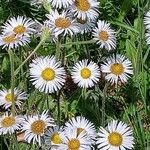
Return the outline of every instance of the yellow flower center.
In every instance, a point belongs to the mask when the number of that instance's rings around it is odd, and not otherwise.
[[[109,143],[113,146],[118,146],[116,147],[121,146],[123,140],[122,135],[116,132],[113,132],[109,134],[108,139]]]
[[[82,128],[77,128],[77,137],[82,131],[86,131]]]
[[[80,141],[77,139],[71,139],[68,143],[68,150],[79,150],[80,146]]]
[[[69,19],[63,18],[59,18],[55,20],[55,23],[56,27],[66,29],[64,28],[68,28],[71,24],[71,21]]]
[[[122,64],[116,63],[114,64],[112,64],[110,69],[111,73],[116,75],[120,75],[124,72],[124,68]]]
[[[19,25],[17,26],[12,30],[17,34],[23,34],[26,30],[26,29],[23,25]]]
[[[88,0],[75,0],[75,4],[78,10],[83,11],[84,11],[84,12],[89,10],[90,8],[90,2],[89,4]]]
[[[4,38],[3,39],[4,42],[9,44],[10,43],[15,41],[16,40],[15,35],[11,35],[7,36]]]
[[[7,117],[5,117],[1,122],[2,127],[7,127],[5,128],[10,127],[15,123],[15,118],[11,116]]]
[[[61,138],[59,134],[60,133],[54,133],[51,138],[51,141],[55,144],[61,144]]]
[[[33,122],[31,126],[31,131],[35,134],[39,135],[43,134],[46,126],[45,122],[41,120],[36,120],[38,121]]]
[[[107,31],[101,31],[99,34],[99,40],[106,41],[108,40],[109,36]]]
[[[79,22],[80,24],[84,24],[88,21],[86,20],[84,20],[80,18],[77,18],[77,22]]]
[[[41,75],[44,80],[49,81],[53,80],[55,77],[55,71],[51,68],[45,68],[47,69],[43,70]]]
[[[8,102],[16,101],[17,100],[17,96],[15,95],[11,95],[13,94],[9,93],[5,96],[5,100]]]
[[[86,79],[90,77],[91,75],[91,71],[87,68],[83,68],[80,73],[82,77],[82,78]]]

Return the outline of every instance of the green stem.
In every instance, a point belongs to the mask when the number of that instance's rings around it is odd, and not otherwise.
[[[102,104],[102,126],[105,126],[106,114],[105,110],[106,108],[106,104],[107,94],[107,90],[108,84],[106,83],[104,88],[103,91]]]
[[[32,56],[32,55],[36,54],[35,53],[44,42],[45,40],[46,39],[42,40],[41,40],[39,44],[37,46],[27,58],[23,61],[19,67],[15,70],[14,75],[17,75],[19,71],[22,67]]]
[[[13,50],[10,49],[8,52],[10,60],[11,70],[11,93],[12,105],[12,109],[11,110],[14,117],[15,115],[15,106],[14,93],[15,81],[14,68],[14,55]]]
[[[60,58],[61,50],[61,43],[58,41],[56,44],[56,55],[55,53],[56,59],[58,59]]]
[[[70,42],[63,44],[61,44],[61,47],[65,47],[69,45],[75,45],[88,44],[95,43],[95,40],[91,40],[87,41],[83,41],[71,42]]]
[[[61,118],[60,115],[61,117],[60,110],[60,95],[61,91],[58,91],[56,95],[57,105],[57,120],[59,126],[60,124]]]

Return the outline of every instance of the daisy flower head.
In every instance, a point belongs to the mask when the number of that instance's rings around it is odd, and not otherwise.
[[[75,82],[73,83],[76,83],[79,87],[86,88],[94,86],[99,80],[100,74],[100,70],[97,64],[92,61],[88,61],[87,59],[80,61],[76,63],[72,70],[72,73],[71,73],[73,81]]]
[[[72,36],[74,36],[72,35],[77,33],[79,29],[78,28],[78,24],[74,22],[76,21],[74,20],[72,20],[71,14],[67,11],[63,11],[60,15],[56,9],[55,11],[51,11],[51,13],[46,15],[46,17],[49,19],[45,21],[46,23],[49,27],[52,32],[55,36],[56,37],[57,37],[61,34],[63,34],[63,36],[68,35]]]
[[[95,20],[89,20],[88,18],[84,20],[85,19],[77,18],[76,19],[76,20],[79,25],[80,30],[79,28],[81,34],[87,33],[91,31],[92,31],[95,26]]]
[[[132,131],[129,126],[121,121],[113,120],[112,122],[108,124],[108,125],[105,130],[103,127],[100,127],[98,134],[97,141],[96,143],[99,150],[103,149],[112,150],[120,150],[133,149],[134,142],[134,138],[132,134]]]
[[[121,81],[123,83],[127,82],[127,80],[133,73],[133,69],[132,64],[130,60],[124,56],[119,54],[117,54],[115,58],[114,54],[112,57],[107,58],[106,63],[105,61],[103,65],[102,63],[101,70],[102,72],[108,74],[105,77],[106,80],[113,84],[118,84],[118,81]]]
[[[24,120],[22,117],[18,116],[13,116],[13,115],[8,113],[7,111],[3,116],[0,117],[0,135],[4,134],[2,135],[9,134],[13,134],[16,130],[20,130],[21,128],[21,124]]]
[[[96,135],[96,130],[94,126],[94,124],[84,117],[80,116],[75,117],[71,118],[68,122],[65,123],[65,130],[67,131],[69,129],[73,129],[71,130],[76,129],[77,129],[77,136],[79,136],[82,132],[86,134],[89,139],[93,141],[94,139],[95,141]]]
[[[66,1],[62,0],[48,0],[50,1],[52,6],[58,9],[64,8],[68,8],[69,6],[73,4],[74,0],[64,0]]]
[[[74,3],[70,8],[70,9],[73,13],[75,17],[80,18],[84,20],[88,18],[88,19],[92,20],[97,18],[99,14],[98,7],[99,9],[99,2],[96,1],[98,0],[75,0]]]
[[[30,74],[31,80],[33,83],[31,84],[35,85],[35,89],[36,88],[41,92],[50,93],[54,93],[56,91],[61,89],[65,82],[65,71],[63,67],[61,67],[61,62],[55,60],[57,59],[54,56],[50,57],[51,56],[47,56],[45,57],[39,57],[34,60],[33,61],[30,65]]]
[[[30,43],[30,38],[29,37],[24,35],[25,36],[17,36],[16,34],[12,33],[8,34],[4,34],[0,35],[0,46],[4,46],[1,48],[5,49],[3,48],[12,49],[10,48],[14,49],[12,48],[17,48],[21,46],[23,46],[29,43]]]
[[[28,37],[35,32],[34,28],[32,26],[36,23],[30,19],[28,19],[22,16],[16,16],[18,17],[13,17],[8,20],[4,25],[3,27],[2,25],[2,33],[7,33],[11,34],[9,33],[16,35],[16,36],[20,36],[24,35]]]
[[[111,30],[110,24],[105,21],[98,20],[100,21],[97,22],[97,26],[99,26],[95,28],[92,33],[93,35],[93,39],[98,42],[96,43],[100,45],[100,48],[104,48],[109,51],[115,49],[116,47],[116,39],[115,32],[112,28]]]
[[[14,95],[12,95],[11,90],[12,89],[6,90],[0,90],[0,106],[2,106],[6,109],[7,109],[12,106],[13,100],[15,104],[15,105],[19,107],[19,109],[22,103],[22,101],[26,100],[27,98],[27,94],[16,88],[14,90]]]
[[[58,148],[59,144],[61,144],[62,143],[61,136],[63,133],[63,128],[57,127],[59,126],[55,126],[53,127],[49,127],[46,131],[44,135],[44,144],[46,145],[43,145],[49,149],[50,147],[51,149],[52,150],[56,150]]]
[[[77,134],[77,129],[69,129],[63,134],[62,135],[62,144],[59,145],[58,150],[90,150],[91,148],[91,141],[87,138],[86,134],[82,132],[82,133],[77,136],[78,132]]]
[[[40,146],[41,144],[41,139],[43,136],[47,127],[54,126],[55,126],[54,121],[48,114],[48,111],[42,111],[44,112],[40,115],[26,116],[25,115],[25,119],[22,125],[22,131],[26,132],[25,133],[24,137],[27,142],[30,143],[31,143],[31,141],[34,143],[38,142]]]

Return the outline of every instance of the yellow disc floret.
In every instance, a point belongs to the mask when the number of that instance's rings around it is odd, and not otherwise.
[[[44,80],[49,81],[53,80],[55,77],[55,71],[51,68],[47,68],[43,70],[41,75]]]
[[[109,143],[113,146],[118,146],[116,147],[121,146],[123,139],[121,134],[116,132],[113,132],[109,134],[108,139]]]
[[[8,102],[16,101],[17,100],[17,96],[15,95],[11,95],[13,94],[9,93],[5,96],[5,100]]]
[[[61,138],[59,133],[54,133],[51,137],[51,141],[55,144],[61,144]]]
[[[112,64],[110,69],[111,73],[116,75],[120,75],[124,72],[124,68],[122,64],[117,63],[113,63],[115,64]]]
[[[82,78],[86,79],[90,77],[91,75],[91,71],[87,68],[86,67],[82,69],[80,73]]]
[[[99,34],[99,40],[105,41],[104,42],[108,40],[109,36],[107,31],[101,31]]]
[[[75,0],[75,4],[78,10],[85,12],[89,10],[90,8],[91,7],[89,2],[87,1],[89,0]]]
[[[17,34],[23,34],[26,30],[26,29],[23,25],[19,25],[17,26],[12,30]]]
[[[10,127],[15,123],[15,118],[11,116],[7,116],[9,117],[5,117],[1,122],[1,126],[3,127],[7,127],[5,128]]]
[[[38,121],[34,121],[31,125],[31,131],[35,134],[39,135],[43,134],[46,126],[45,122],[41,120],[36,120]]]
[[[59,18],[55,20],[55,24],[57,28],[63,28],[63,29],[67,28],[71,25],[71,21],[69,19],[65,18]]]
[[[77,139],[71,139],[68,143],[68,150],[79,150],[80,146],[80,141]]]
[[[4,42],[9,44],[10,43],[14,42],[16,40],[16,36],[13,34],[8,36],[7,36],[3,38],[3,40]]]

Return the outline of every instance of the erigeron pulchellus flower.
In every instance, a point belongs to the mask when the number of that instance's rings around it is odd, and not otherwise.
[[[30,38],[29,37],[24,35],[25,36],[16,36],[16,34],[9,33],[11,34],[4,34],[0,35],[0,46],[4,46],[2,48],[12,49],[17,48],[21,46],[28,45],[26,44],[30,43]]]
[[[86,134],[82,132],[82,133],[77,136],[78,132],[77,134],[77,129],[73,129],[73,130],[68,128],[68,130],[63,134],[62,135],[62,144],[59,144],[59,146],[57,150],[90,150],[91,148],[91,141],[89,141],[89,140],[86,135]]]
[[[63,8],[67,8],[71,5],[73,4],[74,0],[48,0],[50,1],[52,6],[59,9]]]
[[[75,82],[73,83],[76,83],[79,87],[86,88],[94,86],[99,80],[100,74],[100,70],[97,64],[92,61],[89,61],[86,59],[78,62],[77,62],[73,68],[71,73],[73,81]]]
[[[10,34],[14,35],[13,34],[17,36],[23,36],[21,35],[29,36],[34,33],[35,29],[34,31],[33,25],[36,23],[30,19],[26,19],[28,18],[21,16],[17,16],[19,17],[13,17],[8,20],[4,25],[3,27],[2,25],[2,33],[5,34]]]
[[[129,126],[121,121],[113,120],[112,122],[108,124],[108,125],[105,130],[103,127],[100,127],[98,134],[97,140],[96,145],[97,143],[97,148],[100,150],[104,149],[107,150],[122,150],[133,149],[134,145],[134,139],[132,133],[132,131]]]
[[[32,61],[32,62],[29,67],[30,67],[30,75],[32,83],[39,91],[47,93],[54,93],[56,91],[61,89],[65,82],[65,71],[63,67],[61,67],[61,63],[60,61],[56,61],[56,58],[54,56],[50,57],[51,56],[48,56],[44,57],[39,57]]]
[[[14,95],[11,94],[11,89],[7,90],[3,89],[4,90],[0,90],[0,106],[2,106],[6,109],[7,109],[12,106],[13,100],[14,102],[14,104],[20,108],[20,107],[22,103],[22,101],[26,100],[27,98],[27,94],[16,88],[14,90]]]
[[[59,127],[60,126],[56,126],[54,127],[49,127],[46,131],[44,135],[44,139],[43,137],[44,141],[44,147],[52,150],[57,150],[57,149],[60,143],[61,144],[62,143],[61,136],[63,133],[63,128]]]
[[[92,31],[95,26],[95,22],[97,21],[93,20],[89,20],[88,18],[84,20],[80,18],[76,18],[76,20],[79,25],[79,32],[82,34],[87,33]]]
[[[113,84],[118,84],[118,81],[121,81],[123,83],[127,82],[127,80],[133,73],[133,69],[132,64],[130,60],[124,56],[119,54],[115,55],[117,56],[112,55],[114,56],[107,58],[105,62],[101,66],[101,70],[102,72],[108,74],[105,77],[106,80]]]
[[[87,138],[91,139],[90,140],[90,141],[94,141],[96,137],[96,130],[94,126],[94,124],[84,117],[80,116],[75,117],[71,118],[68,122],[65,123],[65,130],[67,131],[69,129],[73,129],[71,130],[76,129],[77,129],[77,136],[79,136],[82,132],[86,134]]]
[[[104,48],[109,51],[115,49],[116,47],[116,39],[115,32],[112,28],[111,30],[110,24],[105,21],[98,20],[100,21],[97,22],[97,26],[99,26],[95,28],[92,33],[93,35],[93,39],[98,42],[96,43],[100,45],[100,48]]]
[[[35,145],[36,141],[40,146],[41,144],[41,139],[43,136],[47,128],[48,127],[55,126],[54,121],[48,114],[48,111],[42,111],[44,112],[40,115],[36,114],[38,115],[25,116],[25,119],[23,123],[22,124],[22,131],[25,132],[24,139],[29,143],[33,142]]]
[[[14,132],[21,129],[21,124],[24,120],[22,117],[18,116],[13,116],[13,115],[8,113],[7,111],[3,116],[0,117],[0,135],[11,134],[16,133]]]
[[[88,19],[92,20],[97,18],[99,14],[98,7],[99,9],[99,2],[96,1],[98,0],[75,0],[74,4],[70,7],[70,9],[74,14],[75,17],[83,19],[83,20]]]
[[[78,28],[78,24],[74,22],[76,21],[74,20],[72,20],[71,14],[69,12],[65,11],[63,11],[60,15],[56,9],[55,11],[51,11],[51,13],[50,14],[46,14],[46,17],[49,19],[44,22],[49,26],[49,27],[52,32],[53,35],[54,33],[55,37],[57,37],[61,34],[63,34],[63,36],[67,35],[71,35],[72,37],[72,35],[77,33],[79,29]]]

